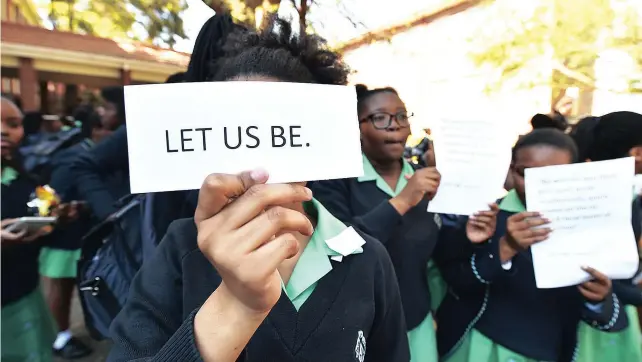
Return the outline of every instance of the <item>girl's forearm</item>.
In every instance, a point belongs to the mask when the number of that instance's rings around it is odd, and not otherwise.
[[[194,332],[197,346],[202,358],[206,362],[235,362],[256,330],[268,314],[258,314],[249,310],[228,291],[226,284],[222,283],[210,296],[197,313],[194,320]]]

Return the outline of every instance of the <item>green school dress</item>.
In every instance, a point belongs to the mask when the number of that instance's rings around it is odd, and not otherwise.
[[[0,325],[1,330],[0,357],[1,362],[52,362],[52,345],[57,333],[54,321],[42,295],[40,288],[37,288],[30,293],[10,304],[2,307]],[[8,187],[18,176],[18,171],[6,166],[2,171],[2,184]]]
[[[447,292],[448,288],[447,284],[445,283],[437,266],[433,261],[430,261],[428,265],[427,274],[428,283],[431,296],[431,308],[433,312],[436,312],[439,306],[443,300]]]
[[[53,319],[42,295],[40,287],[16,302],[2,308],[1,313],[1,358],[2,362],[52,362],[52,345],[56,337],[57,330]]]
[[[582,322],[579,329],[579,356],[576,362],[635,362],[642,361],[642,336],[638,320],[638,314],[635,306],[625,306],[629,322],[629,326],[623,331],[609,333],[597,330]]]
[[[58,249],[47,247],[42,247],[39,258],[39,269],[40,275],[53,279],[66,278],[75,278],[77,275],[77,263],[81,254],[81,249],[71,250]]]
[[[448,357],[444,359],[444,362],[549,362],[547,361],[540,361],[528,358],[510,350],[494,342],[473,328],[464,339],[460,346],[451,353]],[[506,211],[515,213],[525,211],[525,208],[518,196],[515,190],[511,190],[502,200],[499,205],[500,209]]]
[[[411,354],[411,362],[425,362],[438,361],[438,354],[436,342],[436,335],[434,325],[434,320],[432,314],[428,314],[424,320],[416,327],[408,332],[409,346]],[[410,176],[414,174],[414,169],[407,161],[403,160],[403,166],[401,174],[396,186],[396,190],[392,190],[386,182],[376,171],[366,156],[362,154],[363,162],[364,175],[358,178],[358,182],[374,181],[379,189],[393,198],[400,193],[407,184],[406,176]],[[442,278],[438,274],[435,283],[435,287],[441,287],[438,280]],[[428,270],[436,270],[436,267],[431,268],[432,261],[428,265]],[[431,278],[429,273],[428,281],[429,287]],[[440,291],[435,295],[439,296]]]
[[[642,361],[642,336],[640,328],[637,309],[633,306],[627,305],[625,308],[629,322],[629,326],[622,331],[609,333],[597,330],[582,322],[579,329],[579,353],[577,362],[596,362],[609,361],[627,362]],[[638,197],[634,193],[633,198]]]
[[[509,350],[494,342],[479,332],[473,329],[465,339],[461,345],[447,358],[443,362],[545,362],[524,357],[519,354]],[[612,362],[610,360],[602,362]]]

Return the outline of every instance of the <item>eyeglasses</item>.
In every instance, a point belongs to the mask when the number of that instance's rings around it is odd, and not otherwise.
[[[389,128],[392,124],[393,118],[400,127],[404,128],[409,127],[409,120],[415,113],[400,112],[396,114],[392,114],[384,112],[378,112],[370,115],[359,121],[362,123],[369,121],[373,124],[374,128],[380,130]]]

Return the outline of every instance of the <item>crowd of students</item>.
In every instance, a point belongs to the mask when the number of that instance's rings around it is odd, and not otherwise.
[[[151,219],[142,219],[141,231],[156,244],[131,282],[126,302],[111,325],[109,336],[114,342],[108,361],[302,361],[479,362],[532,361],[561,362],[642,361],[642,344],[635,306],[642,306],[642,291],[633,280],[613,280],[588,265],[584,269],[592,279],[575,287],[537,289],[529,246],[545,240],[551,232],[545,215],[526,210],[524,169],[634,156],[637,174],[642,174],[642,115],[625,111],[584,119],[572,128],[555,120],[558,116],[534,119],[535,130],[520,137],[514,147],[504,197],[469,217],[428,213],[427,205],[440,188],[440,174],[430,142],[420,166],[404,159],[405,143],[410,135],[411,114],[394,88],[371,89],[358,85],[357,100],[364,174],[357,178],[290,184],[266,184],[270,170],[250,170],[237,175],[211,174],[199,190],[144,195]],[[2,98],[2,361],[51,361],[52,352],[71,359],[90,352],[69,334],[69,298],[73,289],[79,242],[90,226],[113,216],[118,210],[115,201],[127,194],[127,146],[123,91],[119,88],[104,90],[104,110],[84,109],[83,140],[54,154],[48,182],[64,201],[52,212],[60,218],[53,231],[29,233],[6,228],[29,212],[27,205],[39,181],[24,166],[22,112],[8,98]],[[234,24],[228,16],[216,15],[205,24],[196,42],[188,72],[173,81],[262,81],[346,85],[349,71],[345,63],[316,36],[295,34],[290,23],[276,18],[260,33]],[[631,190],[632,224],[636,240],[640,240],[642,200]],[[327,241],[338,237],[357,246],[344,257],[329,247]],[[40,275],[49,278],[54,291],[48,309],[39,286]]]

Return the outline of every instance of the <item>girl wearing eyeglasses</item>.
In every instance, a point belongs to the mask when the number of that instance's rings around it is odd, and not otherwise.
[[[431,296],[427,279],[427,266],[436,243],[441,222],[439,216],[427,212],[428,201],[434,196],[439,186],[440,176],[435,167],[416,169],[403,158],[406,140],[410,135],[409,114],[395,89],[389,87],[369,90],[366,86],[357,85],[358,110],[363,156],[364,175],[358,178],[318,181],[310,186],[315,196],[334,215],[343,222],[353,225],[380,240],[385,245],[394,265],[400,288],[407,327],[412,361],[437,361],[433,320],[431,316]]]

